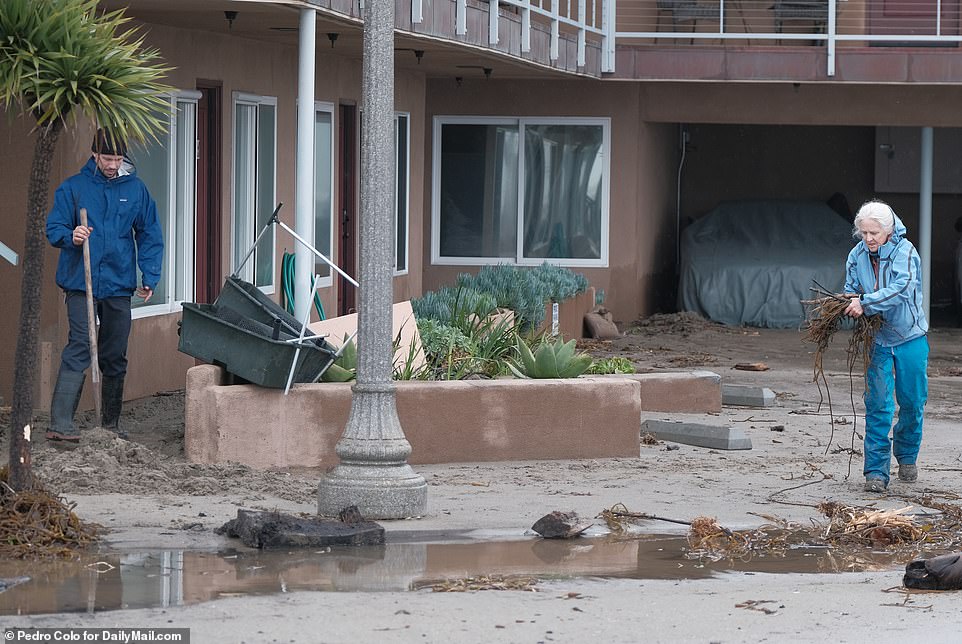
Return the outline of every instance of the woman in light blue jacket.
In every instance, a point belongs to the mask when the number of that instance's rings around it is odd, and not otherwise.
[[[921,446],[924,408],[927,398],[928,325],[923,306],[920,257],[912,243],[905,238],[906,228],[890,206],[880,201],[869,201],[860,208],[854,220],[854,237],[861,239],[849,253],[846,265],[845,292],[852,300],[844,313],[856,318],[862,315],[881,315],[883,323],[875,339],[870,365],[865,377],[866,429],[864,443],[865,491],[884,493],[888,486],[892,453],[899,464],[898,479],[904,482],[915,482],[918,478],[917,458]],[[899,407],[898,422],[892,427],[896,401]]]

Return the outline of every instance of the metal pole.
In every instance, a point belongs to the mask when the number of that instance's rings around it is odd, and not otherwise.
[[[919,251],[922,267],[922,284],[924,312],[927,320],[931,321],[930,311],[931,295],[930,297],[932,244],[932,201],[933,179],[933,154],[934,144],[932,127],[923,127],[921,131],[919,227]]]
[[[363,45],[361,173],[359,258],[358,363],[350,414],[344,433],[335,448],[341,462],[318,484],[318,514],[332,516],[354,504],[365,518],[390,519],[420,516],[427,510],[427,484],[405,461],[412,451],[398,420],[392,372],[393,364],[392,325],[394,227],[394,20],[395,2],[365,2]]]
[[[298,70],[295,193],[295,227],[301,236],[310,240],[314,239],[314,116],[315,72],[315,46],[316,24],[314,9],[302,8],[300,12]],[[314,257],[310,250],[302,245],[296,245],[295,254],[294,298],[295,302],[294,314],[300,321],[308,317],[313,298],[312,278],[314,274]]]

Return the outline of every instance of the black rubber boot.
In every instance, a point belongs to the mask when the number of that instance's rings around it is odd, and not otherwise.
[[[102,376],[102,426],[106,429],[115,433],[121,438],[125,439],[128,437],[127,432],[120,429],[119,423],[123,402],[124,376],[114,377]]]
[[[46,435],[47,440],[77,443],[80,439],[80,433],[74,422],[74,415],[79,404],[85,379],[85,373],[60,369],[52,398],[50,415],[51,423]]]

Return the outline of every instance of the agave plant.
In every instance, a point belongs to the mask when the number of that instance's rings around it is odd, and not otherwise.
[[[518,378],[574,378],[584,373],[592,365],[592,358],[587,354],[581,353],[576,354],[576,343],[574,339],[564,343],[562,339],[542,342],[533,353],[529,346],[519,338],[517,342],[517,351],[520,357],[520,363],[508,364],[511,370]]]

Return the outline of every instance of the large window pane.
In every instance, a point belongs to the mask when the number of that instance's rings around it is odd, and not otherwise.
[[[233,267],[236,271],[245,258],[254,242],[253,220],[255,189],[256,111],[256,106],[237,103],[235,107],[234,120],[234,176],[233,199],[234,216],[233,229]],[[240,274],[246,280],[251,281],[253,276],[252,262],[248,260]]]
[[[441,173],[439,203],[439,221],[440,255],[447,257],[512,258],[516,256],[518,192],[518,125],[460,124],[443,124],[441,131]]]
[[[526,125],[524,131],[524,215],[523,258],[545,258],[600,259],[602,251],[602,220],[603,128],[599,125]]]
[[[144,182],[156,204],[158,220],[161,226],[165,243],[165,259],[160,280],[150,301],[146,304],[142,298],[134,297],[131,301],[132,309],[168,303],[169,299],[169,290],[168,286],[170,263],[167,259],[170,255],[171,212],[170,195],[170,155],[171,137],[169,131],[158,135],[158,141],[149,140],[146,144],[134,143],[131,147],[130,156],[135,164],[137,176]],[[138,284],[141,283],[141,274],[138,266],[137,271]],[[163,118],[169,119],[169,115],[164,114]]]
[[[275,139],[276,108],[270,104],[259,104],[258,110],[257,145],[256,153],[257,186],[255,224],[254,235],[259,234],[267,224],[275,208],[275,156],[276,152]],[[274,282],[274,231],[273,227],[261,238],[255,256],[256,264],[255,285],[261,287],[272,286]]]
[[[245,262],[239,275],[270,292],[274,284],[274,267],[275,227],[265,228],[276,206],[276,107],[274,98],[245,95],[237,95],[234,108],[234,179],[233,192],[234,240],[233,263],[235,272]],[[245,260],[255,240],[264,231],[251,257]]]
[[[314,142],[315,164],[314,188],[315,248],[331,260],[332,257],[332,244],[333,230],[332,226],[333,206],[333,114],[329,111],[317,110],[315,114]],[[330,276],[331,269],[327,263],[317,257],[314,272],[323,278]]]
[[[181,302],[193,299],[194,269],[194,236],[196,205],[196,124],[197,103],[190,101],[177,101],[177,115],[175,167],[176,177],[175,193],[177,238],[172,242],[175,268],[174,291],[174,301]]]

